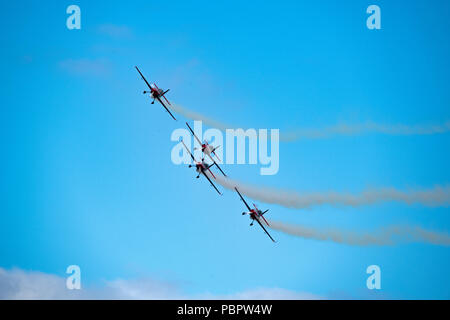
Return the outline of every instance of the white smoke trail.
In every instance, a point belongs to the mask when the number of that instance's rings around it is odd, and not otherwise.
[[[317,129],[305,128],[301,128],[289,131],[280,131],[280,141],[288,142],[292,142],[303,139],[314,139],[329,138],[335,136],[346,136],[367,134],[374,133],[390,135],[424,135],[441,134],[450,132],[450,120],[443,124],[427,125],[414,125],[410,126],[401,124],[391,125],[378,124],[373,122],[368,122],[360,124],[347,124],[343,123],[332,126]],[[238,128],[235,126],[229,125],[208,117],[200,113],[192,111],[180,105],[172,104],[173,110],[192,120],[200,120],[208,126],[224,131],[227,129]]]
[[[182,115],[186,118],[193,120],[200,120],[205,124],[213,128],[215,128],[225,132],[228,127],[230,129],[234,127],[232,127],[208,117],[200,113],[192,111],[180,105],[173,103],[172,102],[171,106],[174,111]]]
[[[450,131],[450,121],[448,121],[441,125],[421,125],[409,126],[400,124],[394,125],[386,125],[369,122],[359,124],[349,125],[344,123],[319,129],[297,129],[293,131],[280,134],[280,140],[288,142],[291,141],[295,141],[301,139],[314,139],[327,138],[338,135],[359,135],[373,133],[392,135],[429,135],[446,133]]]
[[[268,221],[271,229],[283,232],[295,236],[307,239],[311,239],[323,241],[331,241],[336,243],[361,246],[378,245],[392,245],[400,243],[417,242],[427,243],[435,245],[450,246],[450,237],[447,233],[442,233],[426,230],[419,227],[401,226],[394,226],[382,229],[374,233],[358,233],[333,229],[319,229],[297,225],[286,224],[278,221]]]
[[[286,207],[300,209],[319,205],[346,206],[356,207],[366,205],[384,202],[401,202],[410,205],[415,204],[419,204],[430,207],[436,207],[441,206],[448,207],[450,204],[450,186],[435,186],[434,188],[426,190],[419,190],[401,191],[394,188],[370,189],[357,194],[331,192],[298,193],[298,192],[249,185],[221,176],[216,176],[216,181],[225,188],[233,191],[236,186],[241,193],[253,199],[267,203],[276,204]]]

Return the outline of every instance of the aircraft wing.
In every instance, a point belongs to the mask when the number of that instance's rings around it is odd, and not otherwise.
[[[136,65],[135,67],[137,71],[138,71],[142,78],[145,82],[151,91],[151,87],[150,85],[139,69]]]
[[[270,210],[268,209],[266,210],[260,214],[260,216],[265,222],[269,227],[269,224],[266,219],[265,219],[263,215],[268,211]]]
[[[186,121],[186,124],[193,135],[199,144],[201,148],[202,144],[198,137],[197,137],[192,129]]]
[[[203,174],[210,183],[213,188],[221,195],[222,195],[221,193],[213,183],[209,177],[203,172],[202,172]]]
[[[210,169],[210,167],[211,167],[215,164],[213,163],[209,165],[206,167],[206,171],[207,169],[213,177],[215,180],[216,178],[215,176]]]
[[[170,111],[159,97],[157,98],[156,98],[166,110],[175,121],[176,121],[176,119]]]
[[[261,222],[260,222],[258,217],[255,218],[255,219],[265,232],[273,242],[276,242],[271,236]]]
[[[165,93],[164,93],[161,95],[170,106],[171,104],[168,100],[164,95]],[[167,89],[166,93],[167,91],[168,91]]]
[[[248,209],[249,211],[253,211],[252,210],[245,200],[244,199],[236,187],[234,188],[239,195],[241,199],[244,203]]]
[[[191,157],[194,162],[194,165],[196,161],[193,155],[190,151],[185,144],[183,140],[180,141],[183,143],[183,144],[185,148]]]
[[[216,165],[216,166],[222,174],[226,177],[228,176],[224,173],[224,172],[214,160],[209,154],[210,159],[212,160],[214,165]]]

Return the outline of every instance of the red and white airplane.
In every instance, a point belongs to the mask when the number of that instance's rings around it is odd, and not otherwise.
[[[255,209],[250,208],[250,207],[244,199],[236,187],[234,188],[239,195],[241,199],[249,210],[248,212],[243,212],[242,215],[249,214],[252,221],[250,225],[251,226],[252,226],[254,221],[257,221],[258,223],[273,242],[276,242],[271,236],[263,225],[260,220],[260,218],[262,218],[267,226],[269,226],[268,222],[267,221],[263,216],[268,210],[266,210],[263,212],[257,208],[255,204],[253,204],[254,208]]]
[[[196,170],[198,174],[196,178],[199,178],[202,173],[205,177],[210,183],[213,188],[221,195],[223,195],[222,194],[213,183],[209,177],[208,178],[207,171],[211,174],[214,179],[216,179],[213,173],[211,172],[210,167],[214,165],[215,164],[207,164],[204,160],[203,158],[201,162],[197,162],[196,160],[190,151],[185,144],[183,140],[181,140],[185,148],[190,155],[195,164]],[[189,165],[189,167],[193,167],[193,165]]]
[[[219,169],[222,174],[226,177],[226,175],[223,171],[215,161],[211,155],[212,154],[220,161],[221,161],[217,155],[216,156],[215,150],[220,146],[214,147],[208,144],[209,143],[205,140],[203,144],[198,137],[197,137],[192,129],[186,121],[186,124],[193,135],[201,147],[201,149],[202,153],[208,155],[208,157],[212,160],[214,165]],[[193,149],[196,150],[196,148]]]
[[[135,66],[136,70],[138,71],[140,75],[147,85],[149,87],[150,91],[143,91],[143,95],[149,93],[152,99],[154,100],[150,103],[153,105],[156,99],[166,110],[175,121],[176,119],[165,104],[162,99],[163,97],[165,101],[166,101],[168,105],[172,105],[170,103],[165,96],[165,94],[171,89],[166,89],[168,90],[164,91],[161,89],[159,89],[155,83],[151,84],[147,81],[137,66]]]

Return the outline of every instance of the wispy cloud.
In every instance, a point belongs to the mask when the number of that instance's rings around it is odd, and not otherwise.
[[[65,286],[65,281],[63,278],[53,275],[34,271],[28,272],[18,269],[7,270],[0,268],[0,299],[69,299],[82,298],[81,291],[67,290]]]
[[[133,37],[133,32],[131,28],[127,26],[122,25],[110,24],[103,24],[99,26],[98,26],[97,30],[100,34],[108,36],[112,38],[120,39],[120,38],[124,39]]]
[[[66,288],[66,279],[60,276],[34,271],[27,271],[16,268],[9,270],[0,268],[0,299],[61,299],[65,300],[70,299],[181,299],[183,296],[175,284],[154,279],[148,278],[125,280],[119,279],[112,281],[104,281],[101,286],[85,288],[82,286],[82,290],[70,290]]]
[[[103,282],[102,286],[85,288],[82,286],[82,290],[68,290],[66,287],[66,279],[62,277],[50,274],[34,271],[26,271],[19,269],[15,269],[7,270],[0,267],[0,300],[20,299],[46,299],[57,300],[80,299],[143,299],[147,300],[156,299],[169,299],[173,300],[186,299],[236,299],[240,300],[251,299],[322,299],[322,297],[313,294],[293,291],[279,288],[260,288],[248,290],[236,293],[220,295],[209,293],[193,295],[184,294],[180,288],[176,284],[149,278],[125,280],[121,279]]]
[[[321,296],[305,292],[300,292],[279,288],[257,288],[235,293],[224,295],[218,295],[210,294],[202,295],[202,298],[206,299],[241,300],[320,300],[325,298]]]
[[[59,67],[64,71],[70,74],[75,75],[102,76],[106,75],[110,73],[111,67],[109,61],[105,59],[67,59],[59,62]]]

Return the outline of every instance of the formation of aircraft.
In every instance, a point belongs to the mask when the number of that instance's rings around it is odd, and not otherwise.
[[[203,144],[200,139],[196,136],[194,132],[187,122],[186,123],[186,124],[189,129],[196,140],[199,144],[201,148],[202,153],[208,156],[213,162],[222,174],[226,177],[226,175],[216,162],[211,155],[212,154],[220,161],[221,161],[217,155],[216,156],[215,150],[220,146],[213,147],[205,140]],[[196,150],[196,148],[193,149]]]
[[[221,161],[215,152],[219,146],[214,147],[205,140],[203,144],[186,121],[186,124],[193,136],[199,145],[203,155],[201,161],[197,161],[194,156],[186,145],[182,139],[181,142],[193,161],[194,165],[189,165],[189,167],[195,167],[198,174],[195,178],[199,178],[201,174],[206,178],[214,189],[221,195],[221,193],[213,182],[211,178],[216,179],[216,177],[211,170],[211,167],[215,165],[218,169],[225,177],[227,176],[214,159],[215,157],[219,162]],[[171,112],[168,106],[172,106],[165,95],[170,89],[165,91],[161,89],[154,83],[150,84],[143,75],[137,66],[135,66],[136,69],[150,90],[151,91],[143,91],[144,94],[150,94],[150,98],[154,99],[150,104],[154,104],[155,100],[159,102],[174,120],[177,120]],[[235,190],[238,194],[240,198],[244,203],[248,210],[247,212],[243,212],[242,215],[248,214],[251,220],[252,220],[250,226],[256,221],[272,241],[276,242],[271,236],[264,226],[264,224],[269,226],[268,221],[264,218],[264,214],[269,210],[262,211],[257,208],[255,204],[253,204],[254,209],[250,207],[236,187]],[[205,162],[205,156],[208,156],[213,163],[209,164]],[[194,148],[195,151],[198,148]]]
[[[207,173],[209,172],[212,176],[215,179],[214,175],[210,169],[214,164],[208,164],[204,161],[204,157],[201,162],[196,161],[195,157],[193,155],[187,147],[183,140],[181,140],[185,148],[191,157],[195,164],[196,170],[198,174],[196,178],[199,178],[201,174],[208,180],[213,188],[221,195],[223,195],[221,193],[214,184],[211,180]],[[189,167],[193,167],[193,165],[189,165]]]

